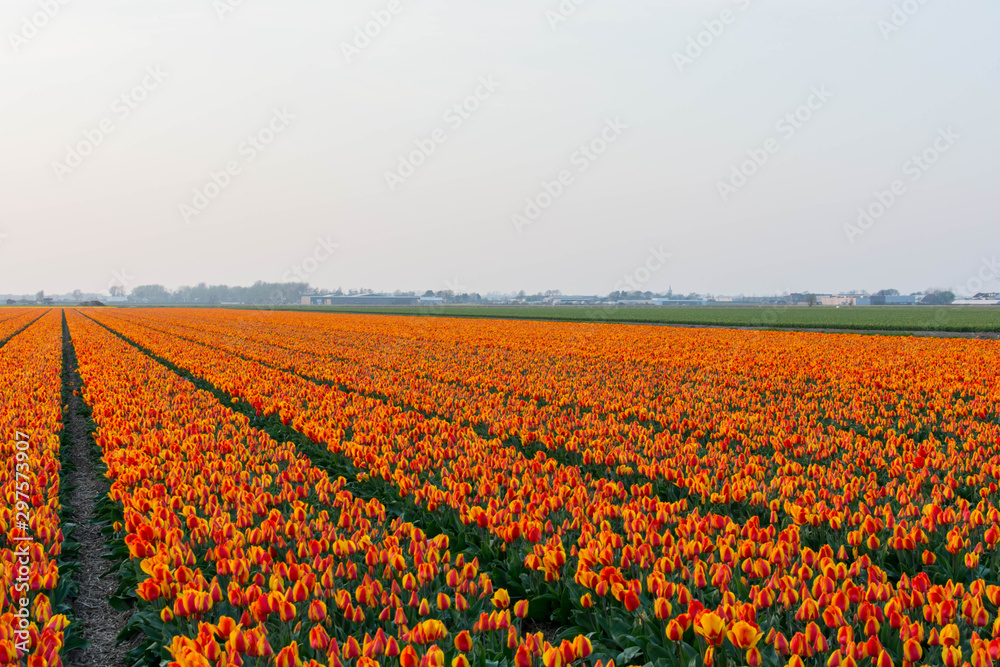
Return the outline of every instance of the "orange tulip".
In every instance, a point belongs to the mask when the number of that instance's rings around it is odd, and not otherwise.
[[[498,589],[493,595],[492,602],[495,607],[499,609],[506,609],[510,603],[510,598],[505,589]]]
[[[695,621],[695,632],[706,640],[710,645],[715,646],[721,645],[722,641],[725,636],[725,623],[722,618],[713,612],[705,612],[698,617]]]
[[[400,667],[418,667],[419,663],[419,659],[415,650],[412,646],[405,646],[399,654]]]
[[[745,651],[756,646],[762,635],[759,627],[741,620],[732,625],[728,631],[727,635],[731,643],[737,648]]]
[[[454,642],[455,648],[462,653],[466,653],[471,651],[473,647],[473,642],[471,636],[468,631],[463,630],[456,635]]]
[[[959,667],[962,662],[962,651],[961,647],[945,645],[942,651],[942,660],[945,667]]]
[[[514,661],[515,667],[532,667],[533,658],[531,650],[526,645],[522,644],[518,648],[514,657]]]
[[[275,657],[275,663],[276,667],[302,667],[302,662],[300,658],[297,644],[294,640],[290,645],[282,649]]]

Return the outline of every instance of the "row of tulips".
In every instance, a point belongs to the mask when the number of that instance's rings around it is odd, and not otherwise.
[[[356,665],[399,664],[405,667],[478,664],[551,665],[591,661],[591,644],[584,636],[552,647],[540,633],[526,633],[522,623],[525,607],[513,605],[506,591],[497,588],[475,559],[451,551],[448,534],[430,536],[415,525],[390,516],[380,501],[359,499],[345,489],[347,480],[330,478],[290,443],[280,443],[250,425],[249,420],[84,316],[72,311],[67,315],[84,385],[83,394],[97,426],[95,436],[112,481],[110,496],[122,511],[112,528],[129,550],[120,573],[133,586],[139,609],[132,625],[150,636],[146,658],[157,662],[162,657],[177,667],[216,665]]]
[[[520,438],[527,444],[537,442],[553,449],[559,441],[575,452],[577,443],[585,442],[586,458],[597,463],[614,460],[624,468],[634,464],[637,454],[623,456],[608,445],[649,440],[653,434],[629,415],[562,400],[548,402],[536,393],[527,396],[515,380],[504,384],[496,382],[491,368],[475,368],[484,359],[495,360],[497,353],[475,355],[472,373],[455,374],[445,370],[450,366],[437,358],[437,349],[415,346],[407,359],[378,354],[387,350],[394,351],[404,347],[375,343],[370,347],[363,338],[356,347],[339,337],[335,342],[321,332],[300,332],[293,326],[290,331],[252,321],[231,323],[179,318],[169,313],[128,314],[129,320],[271,366],[339,386],[347,391],[382,397],[395,404],[476,428],[481,435],[495,436],[505,440]],[[677,433],[664,433],[656,446],[661,450],[678,446],[693,422],[677,423]],[[547,426],[558,423],[572,430],[575,436],[546,437]],[[507,361],[509,366],[524,368],[531,364]],[[647,442],[642,446],[647,450],[653,443]]]
[[[35,310],[19,313],[0,322],[0,340],[10,338],[0,349],[0,377],[4,378],[0,394],[0,492],[4,501],[0,509],[0,664],[25,664],[31,667],[54,667],[63,664],[63,655],[70,647],[67,640],[69,581],[60,567],[65,546],[61,514],[61,462],[60,453],[62,368],[61,323],[60,312]]]
[[[566,528],[576,530],[574,515],[624,498],[631,478],[611,474],[603,464],[588,467],[595,475],[575,466],[560,465],[541,454],[529,459],[520,448],[480,437],[474,429],[435,418],[423,419],[422,413],[335,386],[326,386],[237,355],[219,355],[215,349],[144,327],[123,316],[95,312],[94,316],[158,354],[269,415],[275,413],[317,442],[326,442],[332,452],[347,454],[367,474],[393,481],[400,494],[410,496],[433,513],[440,507],[451,507],[459,512],[463,523],[475,522],[510,543],[523,535],[532,544],[557,531],[555,511]],[[564,502],[553,503],[548,495],[562,489],[574,489]],[[645,484],[639,493],[640,499],[648,496],[653,487]],[[687,452],[697,458],[698,442],[688,445]],[[668,496],[676,487],[670,482],[660,487]],[[590,518],[598,525],[603,518],[597,510]],[[621,515],[621,508],[613,508],[610,519]],[[669,477],[684,485],[678,475]]]
[[[631,497],[622,482],[584,474],[576,467],[562,465],[540,453],[526,459],[518,448],[481,438],[470,427],[460,427],[373,399],[307,380],[246,359],[219,354],[213,349],[94,312],[96,319],[109,323],[124,335],[159,356],[266,414],[275,414],[316,441],[325,442],[331,451],[348,457],[362,476],[390,483],[388,494],[407,498],[411,510],[423,515],[424,524],[434,523],[456,533],[475,532],[471,540],[492,560],[497,554],[510,555],[505,583],[512,583],[519,594],[524,592],[523,573],[535,594],[559,578],[566,554],[544,557],[541,544],[548,539],[576,539],[605,520],[615,521],[626,511],[648,500],[649,487]],[[547,608],[538,600],[536,615],[546,615]],[[559,605],[569,608],[569,601],[556,594]],[[683,506],[672,502],[670,512]],[[351,440],[340,441],[349,433]]]
[[[0,318],[0,345],[4,344],[36,321],[44,314],[49,311],[39,309],[13,308],[11,309],[2,311]]]
[[[755,443],[733,426],[733,437],[686,444],[679,482],[690,488],[712,488],[738,468],[762,499],[725,497],[723,490],[692,496],[678,503],[662,503],[647,486],[604,485],[616,492],[596,498],[570,467],[539,457],[535,477],[516,477],[484,453],[461,490],[463,517],[500,535],[529,535],[515,518],[540,511],[547,517],[526,561],[571,594],[580,627],[633,646],[632,659],[683,660],[684,651],[700,645],[703,658],[736,660],[736,650],[751,664],[792,656],[790,660],[916,662],[916,651],[946,663],[960,655],[997,657],[986,644],[996,624],[996,591],[984,583],[997,579],[997,423],[990,404],[998,396],[996,379],[984,375],[984,362],[995,361],[996,348],[978,341],[894,341],[895,368],[873,362],[880,375],[864,368],[885,345],[881,339],[833,337],[840,352],[853,347],[854,359],[817,360],[814,367],[847,369],[844,382],[878,399],[893,391],[893,407],[853,411],[837,428],[833,421],[851,405],[832,406],[831,401],[857,401],[834,391],[800,392],[798,411],[821,407],[825,423],[795,413],[794,383],[779,395],[781,410],[749,405],[746,421],[758,429],[784,429],[784,437]],[[306,429],[323,420],[302,394],[283,394],[287,382],[266,365],[224,366],[207,362],[210,353],[180,339],[166,337],[131,326],[128,334],[238,393],[266,373],[273,385],[259,394],[279,403],[262,405]],[[448,486],[465,460],[441,446],[439,470],[427,469],[423,449],[412,474],[405,474],[413,446],[387,425],[392,438],[367,444],[370,456],[391,458],[395,486],[430,502],[455,505],[456,487]],[[750,647],[746,627],[716,643],[704,639],[703,620],[728,628],[754,626],[760,631]],[[786,360],[803,352],[778,343],[795,341],[796,334],[774,335],[768,357]],[[925,403],[933,387],[925,378],[936,374],[951,396],[947,405]],[[917,364],[932,348],[951,365]],[[326,317],[320,316],[336,341],[348,336]],[[191,316],[190,332],[216,314]],[[711,405],[719,386],[711,383],[701,400]],[[936,641],[944,630],[961,638],[953,643]],[[757,334],[725,331],[718,336],[746,335],[756,345]],[[368,318],[392,330],[392,318]],[[463,358],[474,356],[447,346],[450,353]],[[523,480],[533,493],[517,496]],[[113,326],[128,327],[119,316]]]
[[[723,441],[715,452],[711,442],[706,457],[698,456],[703,450],[698,442],[685,442],[675,457],[688,459],[692,464],[682,468],[683,476],[673,473],[671,479],[703,491],[700,495],[712,505],[730,503],[735,500],[761,506],[769,512],[783,513],[787,505],[775,501],[798,493],[806,502],[797,502],[787,508],[797,523],[813,523],[817,517],[806,504],[857,506],[859,499],[875,506],[891,495],[911,511],[916,509],[910,497],[920,493],[916,476],[907,480],[902,474],[903,468],[912,467],[948,470],[945,481],[950,486],[956,486],[962,472],[945,464],[947,447],[955,447],[957,442],[937,442],[932,435],[917,447],[903,435],[889,432],[883,443],[862,438],[852,442],[841,442],[841,451],[815,451],[810,446],[808,434],[794,433],[781,442],[772,442],[768,447],[766,458],[748,455],[749,448],[739,434],[733,433]],[[967,486],[983,485],[989,493],[989,469],[982,466],[984,453],[982,445],[991,443],[997,436],[996,423],[968,422],[966,430],[968,435],[979,429],[961,448],[973,453],[966,469],[979,474],[960,480]],[[270,373],[269,384],[263,387],[264,392],[274,398],[275,377],[280,384],[290,376],[278,374],[263,366],[244,363],[242,369],[224,369],[212,379],[225,378],[227,371],[233,376],[252,376],[261,372]],[[754,486],[753,493],[736,497],[727,491],[734,481],[725,473],[728,467],[738,467]],[[837,484],[839,479],[859,477],[859,473],[866,475],[876,474],[879,483],[862,496],[856,486]],[[277,400],[263,408],[271,410],[291,404],[291,410],[282,417],[293,416],[299,403],[309,409],[309,397],[294,391],[288,401]],[[726,482],[721,493],[704,493],[704,485],[721,479]],[[841,524],[846,517],[841,513],[825,511],[820,520]],[[310,431],[309,435],[331,441],[337,434]],[[330,423],[332,415],[329,411],[318,415],[321,423]],[[194,351],[198,346],[186,346],[186,352]],[[805,465],[794,459],[804,459],[812,465]],[[769,478],[770,484],[761,483],[762,478]],[[233,361],[223,360],[221,364],[232,365]],[[838,494],[837,486],[842,487],[843,493]],[[250,397],[256,403],[259,397]]]
[[[811,334],[681,330],[659,328],[392,318],[378,338],[380,318],[339,317],[336,337],[323,330],[328,317],[295,313],[155,311],[129,316],[131,320],[292,372],[336,383],[351,391],[386,397],[401,406],[440,415],[457,423],[487,428],[491,435],[539,444],[559,458],[559,451],[579,452],[583,463],[603,462],[619,473],[671,481],[679,469],[695,491],[716,503],[742,502],[766,509],[772,498],[760,491],[759,475],[772,466],[773,453],[825,463],[827,475],[883,473],[893,463],[941,466],[944,460],[934,440],[920,448],[922,439],[989,441],[996,433],[995,401],[1000,395],[992,370],[996,347],[985,341],[923,340]],[[705,455],[692,460],[690,445],[709,444]],[[795,472],[773,483],[797,484],[800,476]],[[600,331],[580,344],[577,330]],[[744,457],[728,455],[737,446]]]

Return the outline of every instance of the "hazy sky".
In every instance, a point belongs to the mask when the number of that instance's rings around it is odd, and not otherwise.
[[[628,279],[643,289],[724,294],[895,288],[907,293],[932,286],[963,288],[979,275],[984,289],[998,290],[1000,175],[1000,4],[993,0],[547,0],[344,0],[6,0],[0,7],[0,293],[106,291],[109,285],[229,283],[293,279],[296,270],[317,286],[492,291],[561,289],[565,293],[608,293]]]

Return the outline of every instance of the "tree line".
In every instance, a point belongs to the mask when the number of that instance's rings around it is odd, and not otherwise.
[[[208,285],[203,282],[193,286],[184,286],[171,290],[161,285],[145,285],[134,287],[128,295],[129,302],[144,304],[166,304],[175,303],[215,305],[229,303],[256,305],[283,305],[299,303],[302,295],[311,292],[308,283],[272,283],[258,281],[248,287],[223,285]]]

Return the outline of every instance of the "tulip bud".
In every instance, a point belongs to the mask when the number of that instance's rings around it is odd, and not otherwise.
[[[455,637],[454,644],[457,650],[463,653],[470,652],[473,647],[473,641],[470,634],[467,630],[463,630]]]
[[[417,654],[413,646],[407,645],[401,652],[399,656],[400,663],[400,667],[418,667],[419,661]]]
[[[510,603],[510,597],[505,589],[498,589],[495,593],[492,599],[493,605],[498,609],[506,609]]]

